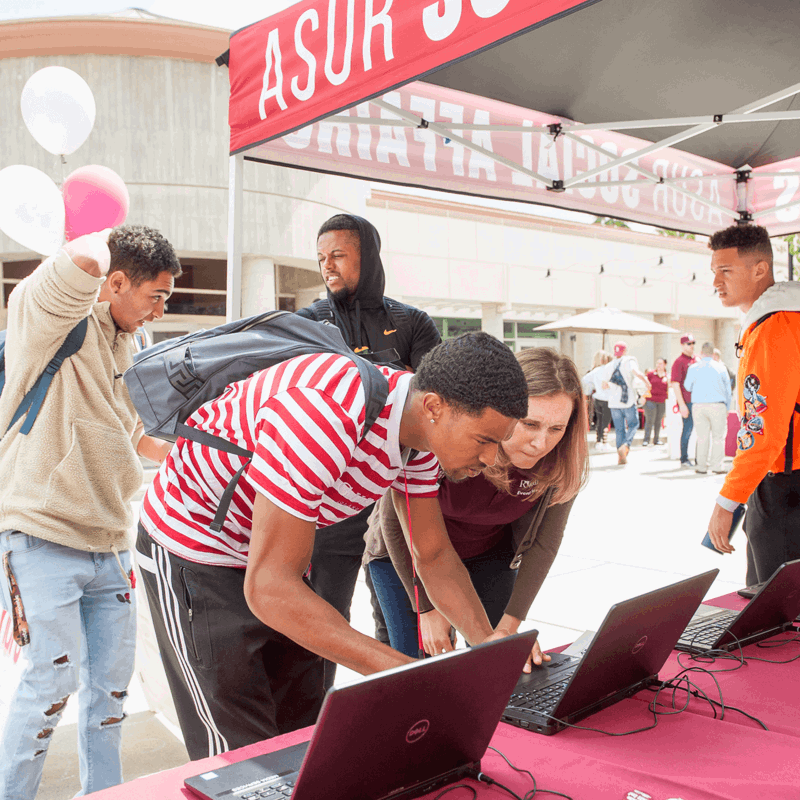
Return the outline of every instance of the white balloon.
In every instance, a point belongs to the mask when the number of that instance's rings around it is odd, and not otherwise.
[[[63,243],[65,221],[65,208],[61,193],[57,186],[46,174],[35,168],[23,165],[13,165],[0,170],[0,229],[9,237],[25,247],[45,256],[53,255]]]
[[[38,143],[51,153],[58,155],[68,155],[75,152],[85,141],[93,128],[96,114],[96,105],[91,89],[83,78],[75,72],[65,67],[51,66],[39,70],[30,77],[24,86],[21,97],[21,110],[26,126]]]

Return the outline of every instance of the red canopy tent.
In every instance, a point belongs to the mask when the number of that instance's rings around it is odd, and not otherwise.
[[[229,237],[229,297],[239,309],[241,179],[243,159],[367,179],[566,208],[704,234],[736,222],[759,222],[775,236],[800,230],[800,95],[796,0],[767,0],[757,5],[748,0],[587,0],[308,0],[234,33],[223,60],[230,66],[231,214]]]

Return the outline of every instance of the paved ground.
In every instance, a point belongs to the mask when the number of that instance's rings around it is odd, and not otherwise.
[[[561,550],[548,578],[533,606],[524,627],[539,629],[542,646],[556,646],[573,640],[586,629],[597,629],[610,604],[717,566],[722,571],[708,594],[713,597],[743,586],[745,570],[744,537],[739,533],[736,552],[730,556],[718,556],[699,545],[724,476],[698,475],[692,470],[681,470],[677,461],[668,459],[666,446],[641,448],[639,435],[625,467],[618,466],[616,452],[592,453],[592,477],[574,505]],[[178,765],[187,759],[183,747],[148,707],[139,683],[133,686],[126,709],[130,717],[125,726],[125,765],[127,778]],[[53,758],[49,759],[39,800],[65,800],[75,794],[77,767],[70,768],[69,749],[74,752],[76,707],[70,709],[55,734]],[[370,634],[372,623],[366,587],[361,579],[358,584],[352,622],[360,630]],[[340,669],[337,683],[358,677],[348,670]]]

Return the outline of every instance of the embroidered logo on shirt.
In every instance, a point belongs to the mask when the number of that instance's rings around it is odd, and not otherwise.
[[[538,484],[538,480],[534,479],[535,480],[520,480],[518,488],[515,494],[518,496],[526,497],[531,495],[534,491],[534,487]]]
[[[391,330],[384,330],[384,335],[389,335],[395,332],[396,332],[397,329],[393,329]]]
[[[755,443],[755,434],[764,436],[764,421],[761,415],[767,408],[766,397],[758,393],[760,386],[760,381],[755,374],[749,374],[743,382],[744,414],[741,427],[737,435],[737,449],[744,451],[750,449]]]

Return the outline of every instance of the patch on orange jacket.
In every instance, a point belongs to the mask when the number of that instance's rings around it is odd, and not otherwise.
[[[756,375],[752,373],[745,378],[743,385],[744,405],[744,414],[741,427],[737,435],[737,449],[744,451],[750,449],[755,441],[755,434],[764,435],[764,421],[761,415],[767,408],[766,397],[758,393],[760,386],[760,381]]]

